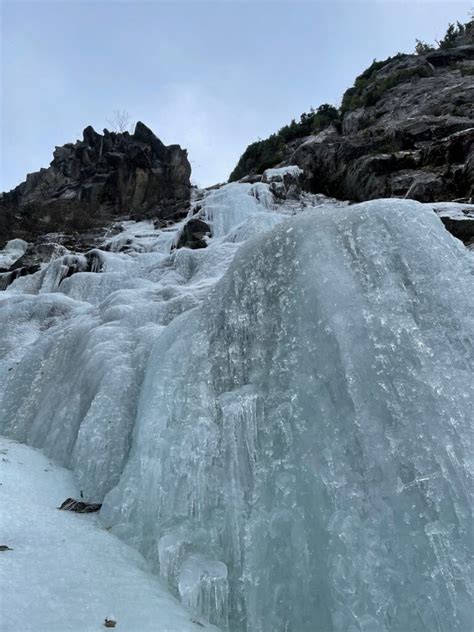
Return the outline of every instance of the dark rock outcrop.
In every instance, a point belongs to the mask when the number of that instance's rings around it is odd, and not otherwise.
[[[191,218],[184,226],[181,232],[177,243],[176,248],[186,247],[192,249],[205,248],[207,245],[205,237],[211,235],[211,228],[206,222],[198,218]]]
[[[28,245],[26,251],[20,258],[15,261],[9,269],[9,271],[34,268],[39,269],[40,264],[49,262],[63,255],[67,254],[68,250],[60,244],[39,239],[37,242]],[[25,274],[31,272],[23,272]]]
[[[292,167],[287,169],[267,169],[262,175],[261,182],[268,184],[270,189],[274,195],[276,199],[280,199],[285,200],[291,198],[298,198],[302,191],[302,184],[304,177],[304,172],[296,167]]]
[[[360,201],[384,197],[405,197],[427,202],[438,200],[469,200],[474,198],[474,27],[471,23],[450,47],[418,55],[398,55],[384,62],[376,62],[357,78],[354,86],[345,93],[338,121],[318,134],[294,140],[279,148],[284,160],[277,165],[297,165],[305,171],[304,187],[312,192],[347,200]]]
[[[14,281],[18,278],[24,276],[35,273],[40,270],[40,264],[36,264],[31,266],[12,269],[5,271],[0,271],[0,291],[4,290]]]
[[[72,511],[78,513],[91,513],[99,511],[102,505],[98,503],[87,503],[82,501],[78,501],[72,498],[67,498],[61,505],[58,509],[63,510]]]
[[[440,218],[448,231],[460,240],[467,246],[474,249],[474,217],[467,217],[464,219],[454,218],[446,216],[441,216]]]
[[[434,209],[448,231],[465,244],[468,248],[474,249],[474,208],[472,205],[468,206],[459,205],[454,210],[451,205],[436,204]]]
[[[26,181],[0,198],[0,246],[14,236],[31,241],[39,235],[52,232],[72,233],[102,226],[111,219],[126,215],[130,217],[155,217],[165,219],[182,217],[189,204],[191,170],[186,151],[178,145],[165,146],[143,123],[138,122],[133,134],[104,131],[102,136],[89,126],[83,131],[83,140],[56,147],[50,167],[28,175]]]
[[[374,73],[359,95],[360,99],[370,103],[369,95],[381,86],[394,84],[394,77],[400,77],[400,82],[379,95],[374,105],[365,105],[344,114],[340,131],[333,128],[307,140],[298,147],[289,161],[305,170],[307,185],[312,191],[358,201],[382,197],[406,197],[425,202],[441,199],[471,199],[474,195],[474,64],[474,45],[436,52],[425,56],[405,55],[393,60]]]
[[[93,248],[83,254],[71,253],[62,245],[49,240],[47,235],[28,245],[25,253],[20,257],[7,269],[0,268],[0,291],[4,290],[19,277],[26,276],[38,272],[44,264],[58,260],[59,264],[58,273],[58,283],[78,272],[91,272],[95,273],[102,272],[104,264],[101,250]]]

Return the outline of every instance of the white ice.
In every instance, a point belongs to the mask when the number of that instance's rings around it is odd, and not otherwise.
[[[147,564],[140,554],[97,525],[94,515],[81,515],[56,509],[68,497],[78,497],[79,491],[71,473],[54,465],[35,449],[0,438],[0,544],[8,546],[11,550],[0,552],[0,629],[4,632],[101,632],[105,618],[115,619],[117,632],[193,632],[216,629],[183,608],[158,579],[150,573]]]
[[[21,239],[13,239],[8,242],[2,250],[0,250],[0,268],[8,268],[18,259],[25,253],[28,245],[27,242]]]
[[[446,231],[430,206],[404,200],[380,200],[358,205],[322,204],[321,196],[304,196],[302,202],[275,200],[269,185],[234,183],[205,193],[193,210],[211,226],[212,236],[205,250],[173,249],[183,222],[162,232],[149,225],[126,224],[121,238],[111,237],[101,256],[102,273],[79,272],[47,286],[54,266],[15,281],[1,298],[0,426],[6,435],[43,449],[50,459],[73,469],[87,500],[104,501],[100,523],[139,549],[177,597],[230,632],[429,632],[466,632],[472,619],[469,571],[473,386],[474,291],[472,254]]]

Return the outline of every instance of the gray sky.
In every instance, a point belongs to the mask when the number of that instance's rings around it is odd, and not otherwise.
[[[116,109],[127,110],[134,121],[143,120],[166,144],[177,143],[188,149],[195,183],[206,186],[226,179],[248,143],[263,138],[313,106],[326,102],[338,105],[343,92],[374,58],[383,59],[394,53],[413,51],[416,37],[430,42],[443,36],[449,21],[467,21],[471,0],[377,0],[265,1],[157,1],[79,0],[45,1],[1,0],[1,86],[2,90],[0,191],[12,189],[30,172],[49,165],[54,147],[77,139],[89,123],[101,132]]]

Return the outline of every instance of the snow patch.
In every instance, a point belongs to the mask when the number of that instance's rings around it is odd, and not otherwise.
[[[274,182],[283,180],[285,176],[289,176],[295,179],[299,178],[304,173],[302,169],[295,165],[284,166],[284,167],[268,169],[264,171],[263,176],[264,181],[269,182]]]
[[[106,617],[117,621],[116,629],[131,632],[191,632],[217,629],[201,619],[202,626],[192,622],[193,614],[185,609],[168,592],[159,580],[149,572],[147,564],[139,553],[99,527],[94,515],[80,515],[56,509],[68,497],[79,497],[79,491],[71,472],[55,466],[37,450],[0,438],[0,523],[1,543],[9,546],[12,550],[0,552],[2,584],[0,614],[2,632],[101,632]]]

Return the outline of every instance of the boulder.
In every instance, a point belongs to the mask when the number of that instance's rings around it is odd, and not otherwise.
[[[205,237],[211,235],[211,228],[206,222],[198,218],[192,218],[186,223],[181,231],[176,247],[177,248],[182,248],[184,247],[192,249],[207,248],[207,244]]]
[[[29,244],[24,254],[14,262],[10,269],[10,271],[20,268],[29,268],[35,266],[39,268],[39,265],[43,263],[47,263],[59,257],[64,255],[68,252],[66,248],[60,244],[53,242],[39,240],[37,243]]]
[[[301,186],[303,178],[303,171],[300,167],[293,165],[290,165],[279,168],[266,169],[261,179],[262,182],[269,184],[270,189],[276,198],[287,199],[292,197],[297,198],[301,192]]]

